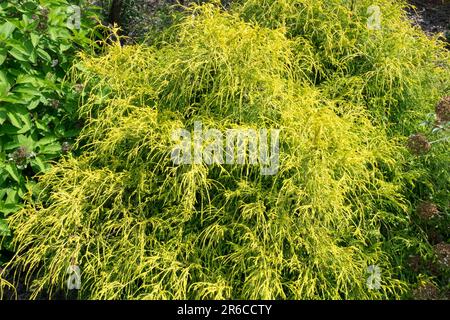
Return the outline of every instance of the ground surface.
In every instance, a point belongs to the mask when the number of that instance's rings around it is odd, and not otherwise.
[[[440,33],[446,34],[450,44],[450,1],[446,0],[411,0],[410,3],[416,8],[412,8],[409,12],[413,24],[419,25],[425,32],[431,35],[433,34]],[[163,6],[167,6],[168,3],[175,3],[175,0],[146,0],[144,6],[139,9],[147,13],[150,20],[157,10]],[[28,299],[29,295],[21,280],[17,287],[17,298],[20,300]],[[67,298],[64,293],[58,294],[55,299],[76,298],[76,292],[72,291]],[[10,290],[6,290],[3,299],[16,299],[14,292]],[[185,4],[190,1],[179,1]],[[229,2],[229,0],[224,0],[225,4]],[[11,281],[11,277],[6,278]],[[0,274],[2,270],[0,267]],[[128,35],[133,36],[133,34]]]
[[[415,10],[410,12],[413,23],[421,26],[424,31],[430,34],[439,33],[439,32],[450,35],[450,1],[446,0],[410,0],[411,4],[416,7]]]

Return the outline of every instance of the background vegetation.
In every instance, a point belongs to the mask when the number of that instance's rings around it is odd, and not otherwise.
[[[79,297],[93,299],[206,299],[344,299],[443,298],[449,293],[449,161],[448,142],[450,74],[450,56],[443,42],[422,32],[407,19],[403,2],[384,0],[377,1],[383,13],[381,30],[367,29],[369,1],[323,0],[242,0],[225,10],[217,2],[168,12],[170,26],[154,29],[144,44],[127,45],[116,36],[110,37],[97,52],[80,52],[71,77],[85,92],[75,114],[85,123],[76,144],[80,154],[68,154],[39,177],[38,192],[30,193],[25,207],[7,218],[14,235],[12,244],[16,253],[5,270],[25,275],[32,298],[65,290],[68,265],[80,265],[83,279]],[[231,128],[281,128],[280,172],[272,177],[260,176],[259,167],[231,165],[194,165],[174,166],[170,158],[172,130],[179,128],[191,129],[195,121],[222,131]],[[378,265],[382,272],[380,290],[368,290],[366,282],[369,265]]]
[[[90,47],[92,43],[90,39],[91,27],[95,22],[90,19],[90,11],[83,11],[82,28],[77,29],[75,25],[68,25],[69,18],[74,14],[67,1],[60,0],[30,1],[9,0],[0,2],[0,165],[0,236],[10,236],[10,231],[4,218],[20,209],[23,197],[35,187],[34,176],[48,169],[50,161],[69,151],[72,143],[80,128],[76,114],[78,99],[83,88],[70,82],[68,73],[77,50]],[[9,249],[9,241],[1,243],[0,252],[7,253],[4,249]]]

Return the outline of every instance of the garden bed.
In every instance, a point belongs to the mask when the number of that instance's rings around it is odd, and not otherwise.
[[[15,235],[8,244],[16,253],[3,276],[12,283],[14,270],[22,270],[15,279],[17,295],[7,287],[4,298],[161,299],[397,299],[402,298],[443,299],[449,292],[447,281],[450,251],[448,240],[448,155],[445,145],[449,119],[450,58],[444,44],[430,36],[448,31],[448,3],[414,1],[418,9],[410,13],[413,23],[421,26],[430,37],[405,21],[402,5],[386,0],[385,27],[368,28],[366,5],[348,6],[350,2],[305,1],[249,0],[224,12],[213,5],[195,6],[185,11],[168,11],[165,1],[147,1],[142,7],[126,8],[122,23],[129,40],[114,42],[119,37],[108,29],[112,37],[94,52],[86,49],[78,54],[75,67],[59,73],[70,74],[71,85],[64,81],[73,101],[81,102],[75,110],[84,125],[74,144],[62,139],[53,144],[54,156],[31,189],[20,174],[32,176],[25,168],[44,152],[9,143],[8,179],[23,184],[24,206],[7,194],[7,201],[15,200],[20,210],[9,210],[0,220]],[[254,132],[263,128],[283,129],[282,160],[278,163],[279,148],[272,148],[277,154],[276,171],[266,176],[262,163],[214,162],[174,162],[173,138],[178,129],[196,134],[199,123],[220,132]],[[65,295],[67,271],[79,266],[83,269],[79,290]],[[31,18],[45,31],[51,12],[41,9],[41,17]],[[367,272],[384,277],[369,287]],[[7,63],[15,63],[25,58],[13,50]],[[46,106],[59,111],[60,101],[53,98]],[[24,277],[35,280],[30,293],[24,284]],[[29,120],[26,113],[2,121]],[[153,30],[151,41],[140,43],[147,31]],[[60,60],[46,59],[53,69]],[[177,18],[177,25],[166,29]]]

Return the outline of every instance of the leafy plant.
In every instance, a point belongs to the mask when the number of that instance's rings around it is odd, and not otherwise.
[[[414,155],[408,165],[408,169],[421,173],[411,186],[411,191],[407,196],[413,204],[412,225],[413,232],[424,234],[428,242],[433,247],[416,247],[409,251],[410,255],[408,263],[418,280],[419,286],[414,292],[414,296],[421,298],[423,291],[430,292],[430,282],[437,290],[437,296],[448,295],[450,291],[448,281],[450,273],[450,266],[447,262],[448,258],[442,257],[442,252],[450,251],[450,197],[450,176],[448,168],[450,157],[448,150],[450,137],[449,133],[450,115],[450,98],[446,95],[437,104],[434,112],[429,114],[426,121],[421,123],[420,132],[409,137],[408,142],[410,150]],[[411,141],[417,140],[417,136],[423,143],[419,151],[411,145]],[[421,278],[428,278],[428,284],[423,284]]]
[[[417,123],[449,88],[449,55],[440,44],[409,25],[398,2],[382,1],[386,13],[382,32],[367,30],[365,0],[351,6],[351,1],[335,0],[254,1],[247,0],[227,12],[212,4],[190,7],[181,22],[166,30],[152,45],[121,46],[119,42],[111,45],[99,57],[84,53],[77,68],[79,80],[92,88],[78,111],[87,122],[77,143],[84,146],[81,156],[68,155],[41,177],[39,186],[42,191],[37,198],[30,198],[24,209],[8,218],[15,234],[14,243],[17,254],[7,267],[25,270],[33,298],[45,292],[50,295],[65,288],[68,266],[77,265],[83,270],[80,297],[94,299],[192,299],[210,298],[273,299],[364,299],[405,297],[418,280],[404,270],[409,249],[429,250],[425,235],[411,226],[410,186],[420,180],[423,167],[408,167],[415,155],[408,154],[405,145],[406,137],[417,129]],[[231,128],[280,128],[280,168],[275,176],[262,176],[258,167],[250,165],[174,165],[170,157],[173,131],[180,128],[192,129],[196,121],[222,132]],[[371,290],[366,286],[369,265],[378,265],[381,271],[380,290]]]
[[[80,28],[78,28],[74,10],[66,0],[9,0],[0,2],[0,188],[0,237],[11,235],[5,217],[21,208],[22,198],[34,189],[35,183],[34,175],[45,172],[50,166],[51,161],[70,151],[70,146],[79,129],[76,116],[76,110],[82,87],[70,83],[67,75],[72,65],[76,52],[82,48],[88,49],[92,44],[90,27],[95,24],[91,17],[92,12],[84,10],[81,14]],[[7,242],[3,242],[4,248],[9,248]]]

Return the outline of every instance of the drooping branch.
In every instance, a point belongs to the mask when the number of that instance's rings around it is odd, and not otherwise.
[[[120,25],[121,15],[123,4],[123,0],[113,0],[110,8],[109,17],[109,21],[113,26],[115,22],[118,25]]]

